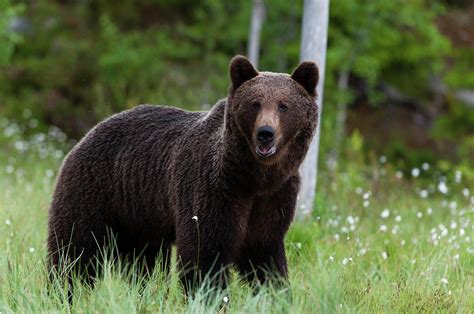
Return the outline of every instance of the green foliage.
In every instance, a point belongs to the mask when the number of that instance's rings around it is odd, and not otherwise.
[[[38,123],[37,128],[44,131],[51,125],[58,126],[71,136],[77,139],[98,121],[115,112],[143,103],[168,104],[192,110],[206,109],[220,98],[225,97],[229,83],[227,69],[230,58],[237,53],[245,53],[250,21],[251,1],[244,0],[230,1],[209,0],[193,1],[148,0],[115,2],[106,0],[59,3],[52,1],[41,1],[31,6],[18,5],[6,0],[0,1],[0,58],[3,65],[0,77],[0,114],[12,118],[21,124],[23,111],[29,110]],[[426,104],[432,96],[427,80],[432,74],[442,75],[450,88],[471,88],[472,80],[470,50],[452,49],[448,40],[439,33],[435,23],[436,16],[444,11],[441,6],[425,0],[403,1],[379,1],[351,0],[331,2],[322,130],[321,152],[327,152],[333,148],[333,133],[338,127],[336,117],[343,104],[350,104],[358,92],[350,89],[339,91],[338,78],[344,72],[361,81],[371,104],[378,103],[380,98],[376,87],[381,83],[385,83]],[[303,0],[294,2],[278,0],[266,3],[266,18],[262,29],[260,69],[289,73],[298,64]],[[471,116],[450,108],[438,123],[440,129],[451,128],[455,134],[470,132]],[[8,26],[15,17],[23,18],[28,28],[21,32],[12,32]],[[395,145],[386,151],[404,150],[399,156],[411,154],[405,147]],[[445,67],[445,56],[455,61],[453,66]]]
[[[12,4],[10,0],[0,0],[0,67],[9,64],[11,57],[13,54],[16,45],[22,42],[22,37],[18,33],[11,31],[11,23],[15,17],[17,17],[24,11],[24,6],[16,4],[17,5]]]

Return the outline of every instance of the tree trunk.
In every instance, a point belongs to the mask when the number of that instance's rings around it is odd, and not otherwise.
[[[331,171],[335,171],[337,167],[340,153],[345,132],[345,128],[347,115],[347,103],[345,99],[337,103],[337,114],[335,127],[334,134],[334,144],[330,153],[328,157],[328,166]],[[341,70],[339,74],[338,83],[338,91],[342,93],[346,92],[348,88],[349,78],[349,72],[346,70]]]
[[[265,6],[263,0],[253,0],[253,5],[251,22],[249,36],[248,53],[248,57],[251,62],[255,68],[258,68],[259,53],[260,47],[260,36],[263,23],[265,16]]]
[[[329,0],[304,0],[304,7],[302,29],[301,53],[300,57],[301,61],[308,60],[312,60],[316,62],[319,68],[320,78],[317,88],[319,112],[319,121],[315,136],[311,144],[307,155],[300,169],[302,177],[301,187],[298,199],[297,212],[297,217],[301,219],[310,215],[312,211],[315,197],[318,169],[317,167],[319,146],[321,118],[323,103],[323,93],[327,39],[327,35],[329,15]]]

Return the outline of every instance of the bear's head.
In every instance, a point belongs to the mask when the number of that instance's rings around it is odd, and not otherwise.
[[[291,154],[291,143],[295,141],[298,136],[305,136],[307,141],[310,141],[317,123],[316,87],[319,77],[318,68],[314,62],[303,62],[295,69],[292,75],[280,73],[258,72],[252,65],[248,59],[242,56],[235,56],[230,63],[229,70],[232,83],[228,99],[228,117],[234,121],[241,135],[245,138],[254,157],[260,162],[272,164],[284,156]]]

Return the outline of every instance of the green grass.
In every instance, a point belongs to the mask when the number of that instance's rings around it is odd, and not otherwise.
[[[317,207],[312,220],[294,223],[286,239],[292,299],[286,298],[284,293],[267,288],[256,293],[234,275],[228,293],[231,301],[224,311],[220,306],[223,293],[213,300],[205,301],[206,289],[202,290],[194,300],[186,301],[179,283],[175,265],[169,278],[156,270],[149,281],[144,282],[126,273],[115,271],[108,264],[103,276],[94,289],[84,286],[77,288],[72,307],[66,302],[65,291],[58,285],[51,287],[47,278],[45,241],[46,235],[47,211],[60,157],[40,159],[31,154],[24,156],[0,156],[0,313],[63,312],[125,313],[138,312],[247,312],[288,312],[295,313],[328,312],[472,312],[474,308],[474,236],[473,227],[474,205],[474,188],[461,180],[447,179],[449,190],[446,195],[438,191],[438,179],[417,178],[397,179],[395,169],[386,164],[362,171],[349,167],[333,175],[327,174],[320,180]],[[429,191],[426,198],[419,196],[422,189]]]

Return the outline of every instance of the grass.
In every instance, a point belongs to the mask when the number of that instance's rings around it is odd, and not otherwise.
[[[364,168],[349,165],[335,174],[326,173],[320,181],[317,208],[312,219],[294,223],[286,239],[292,298],[286,298],[284,293],[266,287],[256,293],[235,275],[227,293],[231,300],[225,309],[221,308],[222,293],[214,300],[205,301],[206,289],[201,290],[195,299],[186,301],[179,283],[175,265],[169,278],[157,271],[145,282],[126,273],[113,270],[109,263],[105,268],[103,276],[94,289],[84,286],[78,287],[72,307],[66,301],[66,292],[58,285],[50,286],[45,265],[46,249],[45,245],[47,212],[55,176],[62,154],[53,151],[56,157],[39,157],[32,153],[27,154],[11,153],[0,155],[0,313],[63,312],[98,312],[102,313],[163,312],[256,312],[260,313],[285,312],[299,313],[322,312],[471,312],[474,308],[474,246],[473,242],[474,188],[454,173],[446,178],[437,175],[434,169],[418,171],[423,178],[406,175],[404,179],[391,165],[381,164],[376,167]],[[448,192],[439,184],[446,181]]]

